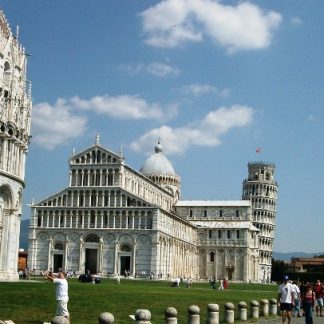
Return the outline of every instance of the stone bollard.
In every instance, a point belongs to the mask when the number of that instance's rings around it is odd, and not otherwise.
[[[173,307],[168,307],[165,311],[165,323],[168,324],[177,324],[177,310]]]
[[[234,304],[233,304],[229,302],[228,301],[225,305],[225,319],[226,323],[234,323]]]
[[[251,315],[252,319],[258,319],[259,317],[259,305],[258,301],[254,300],[253,301],[252,300],[250,304],[251,310]]]
[[[196,305],[190,305],[188,309],[188,324],[200,324],[200,308]]]
[[[239,311],[239,320],[242,321],[247,321],[247,303],[243,301],[241,301],[241,303],[240,301],[238,305]]]
[[[219,305],[217,304],[208,304],[207,309],[207,324],[219,324]]]
[[[68,319],[66,317],[62,316],[56,316],[51,320],[51,324],[68,324],[70,323]]]
[[[135,319],[137,323],[144,324],[151,324],[150,320],[151,318],[151,314],[149,310],[143,309],[137,309],[135,313]]]
[[[263,299],[260,301],[261,305],[261,311],[260,309],[261,316],[267,317],[268,315],[269,317],[269,301],[267,299]]]
[[[270,298],[269,314],[272,315],[277,315],[277,299],[273,298],[271,300]]]
[[[111,313],[105,312],[104,312],[100,314],[98,318],[99,324],[113,324],[114,322],[114,317]]]

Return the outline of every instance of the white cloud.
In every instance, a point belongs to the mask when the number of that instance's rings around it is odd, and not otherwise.
[[[87,100],[75,97],[67,99],[58,99],[54,105],[45,102],[34,105],[33,110],[33,118],[32,122],[33,130],[33,142],[48,149],[53,149],[57,146],[65,143],[74,138],[80,137],[85,131],[88,118],[79,114],[95,113],[96,114],[123,120],[129,119],[138,120],[155,120],[163,122],[176,116],[178,112],[178,104],[173,104],[163,107],[156,103],[149,103],[144,99],[138,96],[133,96],[125,95],[112,97],[104,94],[104,96],[96,96]]]
[[[41,103],[34,105],[33,110],[32,126],[33,128],[33,142],[50,150],[54,149],[56,146],[67,143],[71,139],[79,137],[86,131],[86,118],[75,115],[71,110],[71,108],[64,99],[58,99],[56,103],[52,106],[47,103]]]
[[[144,99],[138,96],[123,95],[119,96],[113,96],[106,95],[102,96],[97,96],[87,100],[81,99],[77,97],[70,98],[70,102],[73,107],[83,110],[87,110],[118,119],[133,119],[137,120],[144,119],[151,119],[163,121],[167,119],[172,118],[177,114],[177,105],[171,105],[164,107],[156,103],[149,103]]]
[[[270,45],[273,32],[278,28],[282,18],[280,14],[276,12],[263,10],[257,6],[248,2],[242,2],[235,6],[221,4],[217,1],[209,0],[166,0],[151,7],[141,13],[142,23],[143,29],[147,36],[146,41],[148,45],[165,48],[171,48],[180,46],[187,42],[201,42],[204,37],[208,37],[231,53],[241,50],[253,50],[265,48]]]
[[[192,124],[177,128],[172,128],[165,125],[159,128],[155,128],[144,134],[138,139],[131,143],[130,147],[135,151],[151,152],[153,145],[159,137],[162,139],[162,143],[165,149],[168,154],[183,154],[191,145],[213,147],[221,144],[221,136],[233,129],[239,127],[244,127],[248,126],[252,123],[254,110],[250,107],[246,106],[234,105],[230,107],[222,107],[207,114],[204,119]]]
[[[221,97],[225,98],[229,96],[230,90],[228,89],[219,89],[215,86],[207,84],[202,84],[196,83],[194,84],[186,85],[181,88],[180,91],[185,94],[187,95],[200,96],[210,93],[214,93],[220,96]]]
[[[128,73],[132,75],[136,75],[141,73],[145,73],[160,77],[166,77],[172,75],[176,75],[180,74],[180,70],[176,67],[162,62],[151,62],[153,63],[145,64],[141,63],[135,64],[122,64],[121,67],[124,70]]]
[[[177,75],[181,72],[180,71],[179,69],[172,66],[164,63],[155,62],[150,64],[149,64],[146,69],[147,72],[156,76],[163,77],[167,76],[168,75]]]

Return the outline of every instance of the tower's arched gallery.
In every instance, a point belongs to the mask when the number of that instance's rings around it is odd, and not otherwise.
[[[20,223],[22,211],[22,198],[24,186],[25,166],[25,161],[30,139],[30,124],[32,104],[31,101],[31,87],[26,78],[26,69],[27,63],[25,50],[18,41],[19,31],[17,26],[16,36],[12,34],[10,27],[3,12],[0,10],[0,280],[18,280],[18,274],[17,270],[20,227]]]
[[[124,274],[126,270],[131,276],[146,277],[151,273],[164,278],[178,276],[194,278],[226,278],[237,281],[270,281],[272,249],[274,236],[277,193],[277,185],[274,179],[274,165],[269,163],[255,162],[248,164],[248,178],[243,181],[243,189],[242,200],[180,200],[180,179],[169,160],[164,156],[160,142],[156,145],[154,154],[145,161],[141,169],[137,171],[128,165],[122,155],[103,147],[97,138],[95,144],[81,152],[72,155],[69,161],[69,184],[67,188],[37,203],[33,203],[29,237],[28,266],[37,271],[52,268],[55,272],[60,268],[81,273],[87,272],[105,274]]]

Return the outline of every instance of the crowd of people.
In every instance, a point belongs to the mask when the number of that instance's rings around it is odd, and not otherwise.
[[[318,280],[314,283],[310,282],[304,282],[290,281],[287,275],[283,279],[283,283],[279,286],[278,295],[278,305],[280,309],[282,317],[282,323],[286,323],[286,319],[290,324],[292,317],[300,317],[305,316],[305,324],[313,324],[313,311],[317,317],[324,317],[324,284]]]

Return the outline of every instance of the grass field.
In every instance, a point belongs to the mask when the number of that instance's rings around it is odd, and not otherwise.
[[[230,283],[229,289],[221,291],[212,289],[209,283],[194,283],[190,289],[182,285],[178,288],[171,288],[169,282],[159,281],[133,280],[127,279],[121,280],[121,284],[117,285],[113,279],[103,279],[101,284],[81,283],[74,279],[69,279],[69,293],[70,299],[68,307],[71,315],[71,324],[95,324],[100,313],[109,312],[115,316],[115,323],[131,323],[128,314],[134,314],[136,310],[142,308],[149,309],[152,315],[151,323],[163,323],[165,309],[170,306],[175,307],[178,312],[178,323],[187,323],[187,310],[190,305],[199,305],[201,313],[201,323],[206,323],[207,307],[209,303],[220,304],[220,319],[223,318],[225,302],[231,302],[236,306],[241,300],[249,304],[251,300],[271,299],[277,297],[277,286],[273,285],[253,284],[238,284]],[[43,279],[37,280],[24,280],[14,283],[0,282],[0,320],[12,319],[16,324],[40,323],[51,320],[55,313],[55,288],[54,284]]]

